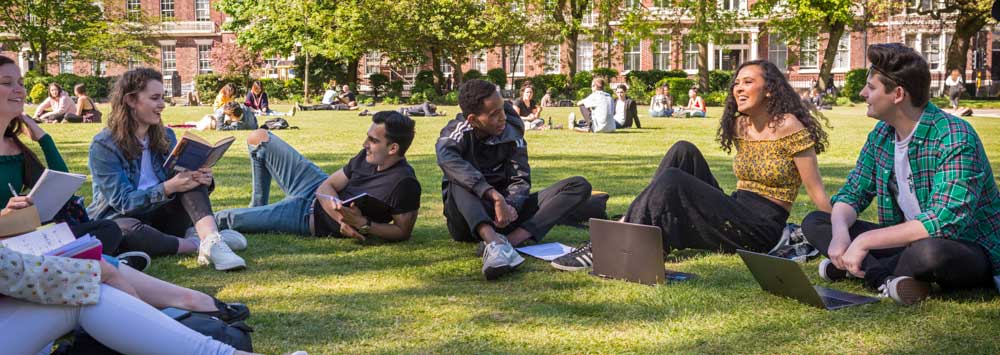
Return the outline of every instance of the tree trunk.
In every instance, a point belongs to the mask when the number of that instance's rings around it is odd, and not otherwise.
[[[709,89],[709,74],[708,51],[708,44],[703,42],[704,43],[698,43],[698,79],[699,92],[703,93],[707,93]]]
[[[359,65],[360,57],[356,57],[347,59],[347,79],[349,83],[358,83],[358,69]]]
[[[439,95],[443,93],[443,87],[445,80],[440,64],[440,57],[439,50],[432,47],[430,51],[432,65],[432,69],[437,80],[434,86],[435,90]]]
[[[839,42],[845,33],[845,24],[838,22],[834,22],[830,24],[828,41],[823,54],[823,60],[820,69],[818,84],[821,91],[825,91],[829,87],[833,86],[833,80],[831,72],[834,64]]]
[[[453,73],[452,77],[453,79],[454,85],[450,90],[457,90],[458,86],[462,83],[463,73],[461,68],[464,64],[466,60],[449,60],[449,64],[453,67]],[[468,55],[459,57],[462,58],[468,58]]]
[[[973,35],[984,27],[986,23],[986,19],[980,14],[973,14],[959,13],[956,20],[955,31],[953,38],[947,50],[946,65],[945,70],[958,69],[964,78],[965,77],[966,67],[971,39]]]
[[[309,83],[310,61],[310,55],[306,52],[304,62],[304,71],[303,75],[304,85],[303,89],[304,91],[304,99],[307,104],[311,102],[309,91]]]
[[[573,87],[573,79],[576,73],[577,67],[577,47],[579,32],[573,31],[565,38],[565,42],[567,49],[564,62],[568,70],[568,75],[566,83],[567,87]],[[578,87],[573,89],[579,89]]]
[[[39,66],[39,73],[43,76],[47,75],[48,53],[49,55],[47,42],[43,41],[40,45],[40,50],[34,54],[37,56],[37,62]]]

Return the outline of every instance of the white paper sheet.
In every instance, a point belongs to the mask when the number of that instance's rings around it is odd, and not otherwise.
[[[560,243],[555,242],[553,243],[548,243],[516,248],[519,252],[544,260],[549,261],[553,260],[572,251],[573,248]]]

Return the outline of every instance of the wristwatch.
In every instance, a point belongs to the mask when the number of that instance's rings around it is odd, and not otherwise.
[[[363,235],[368,235],[370,231],[372,222],[371,219],[367,219],[366,223],[358,228],[358,232]]]

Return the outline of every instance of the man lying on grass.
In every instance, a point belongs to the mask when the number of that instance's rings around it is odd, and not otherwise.
[[[405,153],[413,141],[415,121],[394,111],[383,111],[374,115],[361,151],[342,168],[329,176],[276,135],[264,130],[257,130],[249,135],[247,141],[252,165],[253,191],[250,207],[217,212],[216,217],[221,226],[245,232],[280,232],[314,236],[351,237],[362,241],[372,236],[387,241],[403,241],[410,238],[419,208],[421,189],[413,168],[406,162]],[[365,193],[385,205],[362,210],[357,206],[340,201]],[[268,204],[269,190],[272,176],[287,196],[276,204]]]
[[[487,279],[492,280],[512,270],[525,260],[512,248],[529,239],[540,240],[560,220],[586,201],[591,193],[591,185],[583,177],[570,177],[536,193],[530,193],[531,184],[526,143],[524,139],[524,124],[511,107],[507,109],[494,84],[481,80],[472,80],[462,85],[459,94],[459,103],[462,113],[443,128],[436,145],[437,162],[444,174],[442,184],[445,214],[449,231],[454,240],[467,242],[484,241],[483,272]]]
[[[866,85],[860,93],[868,104],[867,115],[880,121],[869,134],[856,165],[847,178],[847,182],[833,198],[832,215],[824,212],[813,212],[802,222],[806,239],[829,258],[820,263],[820,277],[830,281],[844,279],[850,274],[864,279],[867,286],[902,304],[914,304],[929,295],[931,282],[936,282],[943,290],[989,286],[992,276],[1000,273],[1000,199],[989,161],[977,133],[968,122],[946,113],[929,102],[930,74],[928,64],[920,54],[900,44],[879,44],[869,47],[868,58],[871,64]],[[879,224],[856,220],[857,216],[875,200],[878,204]]]

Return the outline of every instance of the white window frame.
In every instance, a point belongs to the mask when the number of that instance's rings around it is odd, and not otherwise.
[[[73,72],[74,66],[72,54],[69,52],[59,52],[59,73],[67,73],[72,74]]]
[[[139,19],[141,17],[142,13],[141,0],[126,0],[126,12],[129,19],[134,21]]]
[[[175,4],[175,0],[160,0],[160,13],[161,21],[175,21],[176,19]]]
[[[653,42],[653,69],[667,71],[671,70],[671,36],[665,36]]]
[[[577,41],[577,71],[593,71],[593,55],[594,43],[588,39],[585,40],[581,39]]]
[[[799,70],[818,70],[818,41],[816,36],[806,36],[800,39],[799,48]]]
[[[487,62],[488,54],[487,50],[483,49],[473,53],[470,59],[471,65],[470,67],[478,71],[482,74],[485,75],[487,71]]]
[[[744,14],[747,10],[747,0],[718,0],[717,6],[722,10],[727,11],[737,11]]]
[[[454,73],[454,69],[450,64],[447,59],[448,58],[440,58],[440,64],[441,70],[443,75],[453,75]]]
[[[211,21],[210,14],[210,0],[195,0],[195,21],[199,21],[203,22],[207,21]]]
[[[366,77],[374,73],[381,73],[381,63],[382,57],[380,51],[369,51],[365,56],[365,73]]]
[[[845,72],[851,68],[851,42],[850,33],[848,32],[843,35],[837,44],[837,49],[832,70],[840,72]]]
[[[683,42],[683,59],[682,66],[683,70],[688,71],[698,71],[698,59],[699,53],[698,44],[686,39]]]
[[[215,72],[214,71],[213,63],[211,57],[211,53],[213,46],[211,43],[197,43],[198,65],[199,73],[203,74]]]
[[[635,70],[641,70],[642,46],[640,41],[634,45],[627,43],[623,46],[623,74]]]
[[[548,74],[557,74],[561,72],[561,45],[558,44],[554,45],[547,46],[546,50],[545,73]]]
[[[768,34],[768,60],[774,64],[783,72],[787,72],[788,62],[788,50],[787,43],[781,35],[777,34]]]
[[[524,45],[519,45],[517,46],[512,46],[508,47],[507,60],[508,64],[509,74],[515,76],[525,76],[525,54]],[[515,58],[514,59],[514,54],[518,54],[516,60],[512,62]]]

